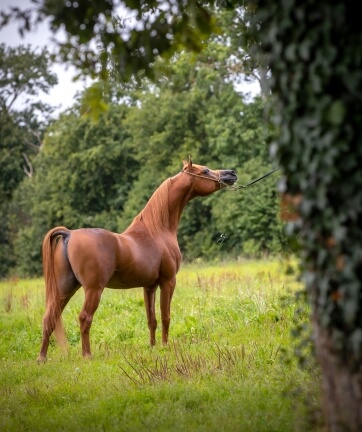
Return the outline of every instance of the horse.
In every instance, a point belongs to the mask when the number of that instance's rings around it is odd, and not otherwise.
[[[176,276],[181,263],[181,254],[177,238],[177,233],[180,219],[185,206],[192,198],[207,196],[236,182],[237,176],[234,170],[212,170],[205,166],[193,164],[190,156],[188,162],[184,160],[181,172],[165,180],[155,191],[143,209],[134,219],[127,229],[121,234],[98,228],[82,228],[70,230],[60,225],[48,231],[44,238],[42,248],[43,268],[46,290],[46,306],[42,324],[42,340],[38,362],[46,361],[50,337],[54,331],[57,342],[61,345],[67,344],[61,314],[70,299],[82,285],[84,292],[84,300],[79,319],[83,358],[92,358],[89,336],[94,314],[98,308],[104,288],[125,289],[143,287],[145,306],[151,347],[157,342],[155,337],[157,324],[155,309],[156,290],[160,286],[160,304],[162,327],[162,343],[167,345],[170,321],[170,306],[176,283]]]

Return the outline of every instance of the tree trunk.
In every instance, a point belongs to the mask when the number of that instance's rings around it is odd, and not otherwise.
[[[325,417],[328,421],[328,427],[330,432],[362,432],[362,365],[360,364],[357,370],[351,370],[348,366],[348,362],[341,357],[333,348],[331,338],[327,331],[318,324],[317,320],[313,320],[317,358],[322,370]]]

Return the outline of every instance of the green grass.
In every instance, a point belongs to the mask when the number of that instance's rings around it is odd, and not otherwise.
[[[160,344],[160,327],[157,332],[157,345],[152,350],[148,344],[149,338],[141,289],[123,290],[105,290],[91,330],[93,360],[82,360],[78,322],[83,296],[82,288],[72,299],[63,314],[70,351],[65,356],[53,341],[49,347],[48,362],[38,365],[36,359],[40,345],[42,315],[44,311],[44,280],[11,280],[0,283],[0,431],[181,431],[254,432],[313,431],[322,430],[319,418],[319,375],[312,367],[301,369],[293,353],[296,342],[290,335],[296,324],[308,323],[308,311],[296,314],[298,306],[294,294],[300,288],[293,277],[286,274],[285,264],[275,261],[246,261],[221,264],[214,266],[202,262],[183,266],[178,276],[176,289],[171,307],[170,343],[166,348]]]

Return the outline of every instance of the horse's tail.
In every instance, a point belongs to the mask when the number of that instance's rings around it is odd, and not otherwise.
[[[68,238],[70,234],[70,230],[64,227],[61,226],[51,229],[45,236],[42,247],[43,268],[46,290],[46,311],[54,328],[54,334],[57,341],[63,351],[67,351],[67,341],[61,314],[62,311],[61,306],[59,293],[56,282],[54,264],[54,251],[57,237],[61,236],[64,238]]]

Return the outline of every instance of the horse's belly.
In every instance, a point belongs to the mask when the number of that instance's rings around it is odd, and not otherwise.
[[[153,239],[152,241],[147,237],[135,241],[133,238],[123,237],[119,249],[115,264],[115,270],[106,286],[110,288],[118,288],[123,289],[141,287],[154,286],[159,284],[160,278],[163,278],[175,275],[175,257],[169,252],[173,250],[170,245],[165,246],[157,244]]]

